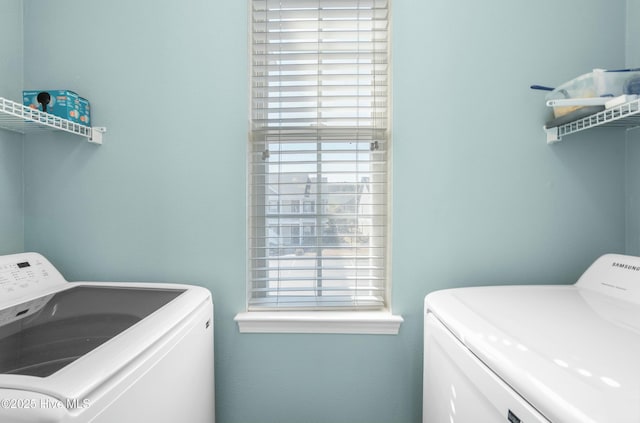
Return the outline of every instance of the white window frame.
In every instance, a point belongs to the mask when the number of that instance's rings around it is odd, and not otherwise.
[[[252,270],[250,262],[247,273],[247,312],[239,313],[235,318],[241,332],[258,333],[270,332],[285,333],[349,333],[372,334],[397,334],[403,317],[391,314],[390,251],[390,193],[391,177],[390,154],[390,133],[388,123],[385,130],[384,144],[387,151],[386,168],[385,221],[384,241],[385,245],[384,284],[384,306],[376,310],[358,309],[344,311],[314,306],[313,310],[297,309],[279,309],[260,311],[248,310],[251,293],[251,278]],[[324,206],[313,201],[314,214],[305,210],[305,203],[297,199],[299,209],[296,214],[311,216],[320,213]],[[291,203],[285,205],[281,200],[274,208],[271,193],[264,193],[263,197],[269,211],[277,208],[279,212],[284,208],[291,207]],[[253,29],[252,12],[254,0],[249,0],[249,25],[250,29],[249,44],[250,63],[253,63],[252,54]],[[254,152],[253,141],[256,137],[252,131],[249,138],[248,157]],[[252,184],[252,163],[249,157],[248,176],[248,184]],[[251,216],[248,220],[248,233],[253,237],[252,220]],[[390,114],[390,88],[387,95],[387,114]],[[252,258],[251,240],[249,240],[248,263]],[[299,239],[304,238],[304,226],[301,222]],[[249,192],[249,207],[252,208],[251,186]],[[265,229],[271,233],[278,232],[278,236],[282,237],[282,231],[273,231]],[[371,150],[378,147],[376,140],[372,144]],[[390,78],[387,71],[388,84],[390,84]],[[390,67],[390,61],[386,60],[387,66]],[[391,43],[387,35],[386,43]],[[253,110],[253,99],[251,99],[251,107]],[[267,228],[266,219],[263,227]],[[328,0],[330,4],[336,0]],[[362,0],[375,2],[378,0]],[[316,0],[319,3],[326,0]],[[253,71],[250,79],[253,81]],[[264,154],[269,154],[268,149]]]

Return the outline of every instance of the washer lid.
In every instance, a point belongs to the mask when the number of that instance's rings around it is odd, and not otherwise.
[[[574,285],[570,286],[522,286],[465,288],[447,290],[431,293],[425,298],[425,311],[433,314],[484,363],[552,422],[640,422],[640,305]]]
[[[9,323],[0,326],[0,374],[10,374],[43,377],[48,377],[117,336],[176,298],[186,290],[149,288],[112,287],[84,285],[77,286],[28,301],[13,308],[12,319]]]
[[[0,339],[0,369],[7,373],[0,374],[0,388],[25,390],[51,396],[64,402],[68,400],[83,400],[108,385],[115,384],[123,369],[135,367],[145,360],[153,346],[161,344],[171,337],[181,336],[182,327],[195,312],[211,303],[210,293],[204,288],[186,285],[151,283],[89,283],[66,283],[66,288],[46,297],[47,301],[35,314],[22,320],[14,321],[2,327],[5,336]]]

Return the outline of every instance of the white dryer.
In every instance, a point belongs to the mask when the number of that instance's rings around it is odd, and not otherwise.
[[[214,423],[213,314],[213,306],[210,292],[204,288],[179,284],[137,283],[67,282],[48,260],[36,253],[0,256],[0,422],[23,423],[135,423]]]
[[[450,289],[431,293],[425,297],[423,423],[553,422],[558,423],[640,423],[640,258],[610,254],[597,259],[574,285],[542,286],[500,286]]]

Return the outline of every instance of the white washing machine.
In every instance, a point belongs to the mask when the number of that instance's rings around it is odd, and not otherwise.
[[[213,305],[209,291],[200,287],[176,284],[134,283],[67,282],[51,263],[35,252],[0,257],[0,423],[60,423],[64,422],[121,423],[214,423],[213,318]]]
[[[556,423],[640,423],[640,258],[620,255],[605,255],[596,260],[574,285],[554,286],[504,286],[450,289],[431,293],[425,297],[423,423],[551,422]]]

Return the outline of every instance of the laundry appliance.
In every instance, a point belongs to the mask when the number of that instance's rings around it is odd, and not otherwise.
[[[598,258],[574,285],[469,287],[436,291],[425,296],[424,355],[423,423],[519,422],[586,423],[640,423],[640,257],[609,254]]]
[[[44,257],[37,252],[0,256],[0,422],[23,423],[173,423],[177,422],[214,423],[213,308],[211,294],[206,288],[177,284],[155,283],[67,282],[56,268]]]

